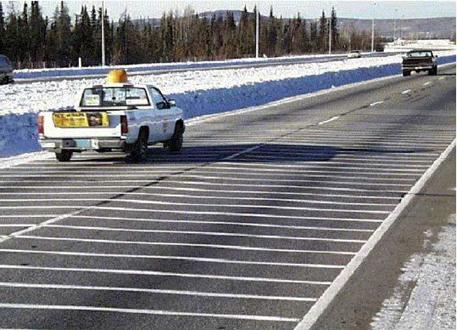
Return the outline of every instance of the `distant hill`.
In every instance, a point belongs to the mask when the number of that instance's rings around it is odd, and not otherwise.
[[[399,37],[401,32],[404,39],[429,39],[455,38],[456,28],[456,17],[439,17],[437,18],[399,19],[396,20],[397,31],[396,36]],[[338,23],[340,30],[351,29],[353,28],[359,31],[371,31],[372,19],[338,18]],[[376,31],[381,37],[392,38],[394,29],[394,19],[380,19],[375,21],[375,27]],[[228,10],[218,10],[199,13],[200,17],[210,19],[215,15],[218,17],[225,17],[229,11],[234,15],[235,22],[239,23],[243,11],[239,10],[226,11]],[[145,20],[135,20],[136,23],[151,22],[154,27],[160,26],[160,19],[154,18]],[[316,20],[310,19],[305,19],[308,23]],[[263,20],[267,16],[262,16]]]

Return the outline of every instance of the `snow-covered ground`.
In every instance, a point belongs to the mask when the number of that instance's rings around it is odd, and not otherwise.
[[[234,110],[263,104],[292,96],[310,93],[325,89],[400,73],[401,56],[396,55],[385,57],[364,58],[330,62],[251,68],[178,72],[169,74],[133,76],[131,80],[135,83],[153,83],[170,97],[176,99],[178,105],[185,110],[186,118],[194,118],[200,116]],[[103,79],[80,79],[0,86],[0,158],[40,150],[37,140],[36,127],[36,115],[39,111],[72,106],[78,93],[82,88],[95,84],[103,83]],[[439,60],[441,64],[455,61],[455,52],[441,52]]]
[[[247,58],[217,61],[196,61],[169,63],[147,63],[131,65],[115,66],[103,66],[81,67],[57,68],[35,69],[29,69],[15,70],[15,78],[20,79],[37,79],[53,77],[64,77],[85,76],[105,74],[112,69],[120,68],[128,70],[130,73],[151,72],[173,70],[190,70],[195,69],[228,68],[235,66],[254,64],[282,63],[293,63],[300,62],[304,60],[317,60],[335,56],[344,57],[344,54],[317,54],[311,55],[288,56],[271,58],[262,57],[258,58]]]
[[[394,295],[384,301],[382,310],[378,313],[371,325],[373,330],[383,330],[387,329],[396,330],[416,329],[439,330],[451,330],[456,329],[456,314],[455,310],[456,302],[456,253],[455,240],[456,232],[454,215],[450,225],[443,228],[438,240],[432,247],[431,251],[427,254],[417,254],[413,256],[403,269],[403,273],[399,279],[399,284],[394,290]],[[425,243],[430,245],[430,240]]]

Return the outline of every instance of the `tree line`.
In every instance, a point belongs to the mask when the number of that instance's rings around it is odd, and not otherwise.
[[[64,1],[57,6],[52,17],[44,16],[37,0],[32,2],[24,2],[22,10],[17,11],[12,3],[6,13],[0,1],[0,53],[8,56],[17,68],[65,67],[78,65],[78,59],[81,58],[83,66],[101,65],[102,19],[104,23],[105,35],[106,64],[127,64],[197,60],[220,60],[255,56],[256,8],[250,13],[245,6],[240,16],[236,21],[233,12],[228,12],[224,15],[200,16],[189,7],[181,14],[170,12],[164,13],[158,25],[149,20],[134,20],[125,11],[117,21],[110,20],[107,11],[103,12],[101,8],[82,6],[80,12],[72,18]],[[360,32],[353,29],[339,30],[336,12],[333,8],[328,18],[323,10],[321,17],[316,20],[304,20],[298,13],[295,18],[287,19],[275,17],[272,7],[269,14],[260,18],[259,46],[261,55],[269,57],[327,52],[329,47],[329,34],[331,28],[332,51],[347,51],[351,49],[368,50],[371,46],[371,35],[365,31]]]

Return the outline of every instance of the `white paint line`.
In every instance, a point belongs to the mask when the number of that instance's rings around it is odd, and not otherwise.
[[[282,240],[311,241],[337,242],[346,243],[357,243],[362,244],[366,242],[366,240],[332,238],[310,237],[287,236],[271,235],[262,235],[239,233],[192,231],[166,230],[140,229],[119,228],[107,227],[75,226],[69,225],[47,225],[44,227],[50,228],[71,229],[75,230],[98,231],[108,231],[130,233],[150,233],[165,234],[188,235],[214,236],[229,237],[240,237],[261,239]]]
[[[90,312],[116,313],[129,314],[157,315],[166,316],[189,317],[204,317],[211,318],[234,319],[259,321],[278,322],[298,322],[300,319],[270,316],[248,315],[220,314],[201,313],[181,312],[161,310],[135,309],[118,308],[108,307],[83,306],[67,305],[48,305],[26,304],[14,304],[0,303],[0,308],[9,309],[22,309],[45,310],[83,311]]]
[[[329,123],[338,119],[339,119],[340,116],[335,116],[327,120],[319,122],[318,125],[322,125],[328,123]]]
[[[116,258],[139,259],[171,260],[175,260],[197,262],[223,264],[234,264],[249,265],[266,266],[287,267],[329,269],[343,269],[344,265],[309,264],[274,262],[250,261],[213,258],[191,257],[163,255],[143,255],[121,254],[90,253],[78,251],[79,252],[58,251],[36,250],[1,249],[0,252],[9,253],[32,254],[54,255],[65,256],[90,257]]]
[[[346,205],[369,206],[395,206],[397,203],[372,203],[352,202],[326,201],[316,200],[298,199],[276,198],[271,198],[234,196],[219,196],[175,194],[165,193],[127,192],[118,191],[94,192],[65,192],[66,197],[74,195],[79,196],[90,195],[114,195],[137,196],[151,196],[165,198],[201,199],[208,200],[214,199],[219,200],[241,200],[274,202],[293,203],[308,203],[327,204]],[[100,200],[110,200],[107,198],[91,199],[81,198],[73,198],[62,198],[16,199],[10,198],[2,200],[2,202],[39,201],[77,201]],[[62,196],[62,192],[42,192],[31,192],[9,193],[0,192],[0,196],[36,196],[54,196],[52,195]],[[341,198],[342,196],[349,197],[352,199],[364,199],[364,197],[351,195],[326,195],[336,198]],[[324,196],[321,194],[317,194],[305,193],[299,195],[306,196]],[[387,198],[397,200],[400,198]],[[382,197],[378,197],[375,199],[383,199]]]
[[[238,203],[234,204],[210,203],[197,203],[150,200],[130,199],[124,198],[120,199],[98,198],[31,198],[27,199],[3,199],[0,203],[22,203],[22,207],[30,207],[25,205],[27,203],[33,203],[40,202],[45,203],[66,202],[70,204],[68,207],[75,207],[74,203],[81,202],[108,202],[116,204],[121,203],[151,205],[162,205],[185,206],[201,206],[211,208],[249,208],[254,209],[259,208],[263,209],[300,210],[327,210],[319,207],[300,207],[257,204],[242,204]],[[372,203],[365,203],[363,204],[357,203],[329,201],[313,200],[301,200],[300,203],[313,204],[317,204],[346,206],[350,205],[355,206],[369,206],[369,209],[365,209],[331,208],[330,210],[337,212],[371,213],[378,214],[388,214],[388,211],[378,210],[373,210],[372,207],[385,206],[380,204]],[[20,207],[12,205],[11,208],[15,208]],[[397,204],[393,204],[388,206],[393,206]],[[36,206],[29,206],[33,208]],[[53,207],[51,204],[49,207]],[[1,208],[6,206],[1,206]]]
[[[0,224],[0,228],[4,228],[13,227],[11,228],[18,227],[27,227],[32,225],[34,224]]]
[[[350,232],[358,232],[369,233],[374,232],[374,230],[366,229],[357,229],[337,227],[306,226],[286,225],[262,223],[244,222],[245,218],[242,222],[215,221],[193,220],[185,220],[185,223],[181,220],[168,220],[164,219],[142,218],[111,217],[93,216],[87,216],[77,215],[79,216],[72,217],[67,220],[76,219],[79,221],[84,220],[94,223],[96,220],[113,221],[139,222],[158,223],[169,223],[185,225],[192,224],[208,224],[212,226],[216,225],[229,226],[254,227],[283,229],[304,230],[327,231]],[[341,219],[336,220],[330,219],[319,220],[322,221],[336,221],[341,222]],[[348,222],[352,222],[352,220],[347,220]],[[364,222],[363,220],[356,222]],[[377,221],[382,223],[382,220]]]
[[[279,198],[253,197],[243,195],[256,194],[266,194],[271,195],[271,192],[263,191],[238,191],[224,190],[208,189],[176,188],[161,187],[162,190],[200,192],[216,192],[220,194],[228,193],[231,194],[239,194],[242,196],[221,196],[190,194],[151,193],[145,192],[100,191],[76,191],[67,191],[63,194],[67,196],[78,195],[76,196],[93,195],[118,195],[122,194],[128,196],[152,196],[174,198],[203,199],[245,200],[273,201],[298,203],[306,201],[305,199]],[[275,192],[275,195],[295,196],[300,195],[300,196],[327,197],[338,199],[348,198],[351,199],[360,199],[393,200],[398,201],[400,197],[356,195],[342,194],[299,193]],[[0,192],[0,195],[9,196],[54,196],[52,195],[62,196],[62,192],[58,192],[52,191],[48,192],[40,185],[40,192]],[[346,205],[370,205],[393,206],[397,203],[346,203]],[[20,187],[26,189],[31,187]],[[45,189],[54,189],[52,187]]]
[[[193,211],[189,210],[185,211],[164,209],[145,209],[121,207],[111,207],[89,206],[74,212],[63,215],[57,220],[51,219],[49,221],[53,220],[53,222],[64,219],[88,210],[112,210],[119,211],[159,213],[177,213],[194,214],[217,215],[233,215],[250,216],[250,213],[230,212],[206,211]],[[389,211],[360,210],[350,209],[312,208],[314,207],[304,207],[302,208],[296,208],[296,210],[303,210],[321,212],[353,213],[370,214],[378,214],[380,215],[389,213]],[[21,206],[0,206],[0,210],[32,210],[55,209],[76,209],[82,206],[60,205],[36,205],[28,206],[23,205]],[[35,225],[32,227],[27,229],[27,231],[34,230],[45,225],[44,223]],[[272,214],[257,214],[260,216],[267,218],[275,216]],[[155,202],[156,205],[173,205],[173,203],[165,203]],[[142,204],[146,204],[136,200],[133,202],[128,203]],[[116,204],[123,200],[115,200]],[[180,203],[189,206],[193,204]],[[286,216],[289,218],[295,218],[292,216]],[[205,206],[210,206],[206,204],[201,204]],[[272,209],[276,207],[268,207]]]
[[[383,102],[385,101],[376,101],[378,102],[371,103],[370,106],[371,107],[381,104],[385,103]]]
[[[316,281],[298,280],[274,278],[256,277],[230,276],[211,274],[176,273],[172,272],[124,269],[110,269],[88,268],[54,267],[24,266],[0,264],[0,269],[32,270],[53,271],[72,272],[95,273],[120,274],[125,275],[163,276],[166,277],[192,278],[203,279],[211,279],[233,281],[261,282],[274,283],[283,283],[307,285],[327,286],[332,283],[327,281]]]
[[[411,89],[408,89],[403,91],[400,93],[404,95],[407,94],[411,92]]]
[[[312,328],[323,314],[330,307],[332,302],[349,281],[358,268],[360,267],[371,252],[389,230],[416,195],[421,191],[439,167],[451,153],[456,146],[455,138],[453,141],[439,157],[435,161],[397,206],[378,228],[363,247],[359,251],[356,255],[345,268],[337,277],[330,286],[307,313],[299,324],[294,328],[297,330],[307,330]]]
[[[155,242],[135,241],[115,240],[93,239],[62,237],[29,236],[23,235],[16,237],[23,239],[41,240],[64,241],[109,244],[141,245],[160,246],[165,246],[194,247],[199,248],[222,249],[228,250],[251,251],[276,252],[287,253],[305,253],[314,254],[349,255],[351,256],[356,254],[355,252],[343,251],[331,251],[307,250],[287,249],[283,249],[260,247],[229,245],[206,244],[192,243]]]
[[[48,289],[73,290],[104,291],[127,292],[175,295],[188,296],[224,298],[247,299],[272,300],[285,301],[317,302],[317,298],[282,296],[254,295],[244,294],[217,293],[215,292],[188,291],[176,290],[154,289],[126,287],[116,287],[94,286],[67,285],[57,284],[20,283],[15,282],[0,282],[0,287],[25,288]]]
[[[441,77],[437,80],[444,80],[445,78],[446,77]]]
[[[424,83],[423,86],[427,86],[431,84],[431,83],[432,82],[428,81]]]

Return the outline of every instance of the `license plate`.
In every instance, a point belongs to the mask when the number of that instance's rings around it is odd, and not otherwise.
[[[53,113],[53,120],[55,127],[62,128],[76,128],[99,127],[109,127],[109,118],[107,112],[88,112],[90,113],[82,112],[74,112],[70,113]]]

